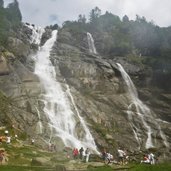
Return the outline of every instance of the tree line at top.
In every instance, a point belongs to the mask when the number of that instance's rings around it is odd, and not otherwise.
[[[90,11],[89,20],[86,19],[85,15],[79,14],[77,21],[64,21],[62,28],[68,28],[74,35],[79,41],[79,33],[83,33],[88,32],[92,33],[95,40],[95,44],[97,49],[99,53],[108,58],[115,56],[130,56],[136,60],[138,59],[137,56],[141,56],[141,59],[145,59],[148,58],[148,64],[158,67],[171,68],[170,64],[171,56],[171,27],[162,28],[156,25],[152,22],[148,22],[145,17],[141,17],[137,15],[135,20],[130,20],[128,16],[125,15],[122,19],[118,16],[106,11],[106,13],[102,14],[100,8],[96,7]],[[9,36],[16,36],[16,30],[21,27],[22,16],[19,7],[18,1],[15,0],[11,3],[4,9],[4,1],[0,0],[0,46],[7,46],[7,40]],[[55,24],[56,25],[47,26],[47,28],[53,29],[57,29],[59,25]]]
[[[141,17],[137,14],[135,20],[130,20],[126,14],[121,20],[120,17],[111,13],[107,11],[105,14],[101,14],[101,10],[97,7],[96,7],[90,11],[89,20],[86,19],[85,15],[80,14],[77,21],[67,21],[63,23],[63,28],[68,28],[74,33],[84,32],[88,32],[92,33],[96,43],[96,47],[99,53],[107,57],[118,56],[138,56],[142,58],[144,57],[148,58],[148,62],[156,67],[163,65],[167,68],[171,68],[167,61],[171,61],[171,27],[162,28],[156,25],[152,21],[148,22],[145,17]]]
[[[10,31],[15,31],[20,27],[22,19],[22,16],[19,7],[18,1],[16,0],[15,0],[11,3],[5,8],[4,7],[4,1],[2,0],[0,0],[0,45],[6,46],[7,44],[7,38],[8,38],[10,34],[15,34]]]

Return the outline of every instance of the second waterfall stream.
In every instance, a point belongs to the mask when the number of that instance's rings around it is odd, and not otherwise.
[[[63,88],[56,78],[56,73],[55,68],[52,64],[50,58],[50,52],[53,46],[57,39],[57,30],[54,30],[51,37],[46,42],[38,51],[34,57],[35,61],[35,74],[39,77],[42,88],[42,94],[40,100],[44,102],[44,112],[46,116],[49,120],[49,126],[53,132],[53,136],[56,136],[62,139],[64,145],[72,148],[76,147],[77,148],[83,147],[85,148],[89,148],[93,151],[98,153],[94,140],[84,120],[80,115],[73,98],[69,87],[66,83],[66,91],[63,90]],[[79,121],[79,129],[81,129],[82,134],[76,130],[76,126]],[[39,34],[39,32],[36,33]],[[39,37],[41,36],[36,36]]]
[[[131,79],[124,69],[121,64],[117,63],[118,69],[120,71],[124,81],[126,83],[127,89],[128,94],[130,99],[130,103],[128,106],[127,112],[130,125],[133,131],[135,138],[137,141],[139,145],[139,149],[142,144],[142,139],[144,132],[142,129],[141,125],[138,124],[140,123],[136,123],[135,118],[141,120],[141,122],[145,131],[146,131],[146,140],[145,145],[146,149],[154,147],[154,141],[152,137],[152,134],[157,131],[162,139],[163,140],[163,144],[167,147],[169,146],[166,138],[155,118],[149,108],[139,99],[138,94],[136,88]],[[154,126],[153,127],[155,126],[155,131],[149,124],[149,122],[153,123]]]

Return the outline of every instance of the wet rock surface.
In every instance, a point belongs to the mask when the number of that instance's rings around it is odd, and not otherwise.
[[[115,153],[119,145],[130,150],[138,150],[138,144],[136,140],[132,129],[128,121],[127,109],[130,102],[126,87],[120,72],[118,70],[116,63],[121,63],[134,82],[138,90],[140,99],[147,105],[148,105],[153,112],[168,140],[169,144],[171,144],[171,136],[170,132],[171,117],[170,113],[171,109],[170,104],[170,100],[171,100],[169,91],[165,91],[154,85],[154,80],[156,80],[152,71],[140,66],[135,65],[127,61],[126,57],[114,57],[107,59],[98,54],[94,55],[89,53],[86,33],[79,35],[78,39],[68,30],[63,29],[59,31],[58,40],[54,46],[51,55],[51,60],[55,68],[57,75],[57,79],[61,84],[65,92],[66,90],[66,83],[68,84],[79,112],[86,122],[99,148],[106,148]],[[12,103],[8,117],[16,123],[21,130],[26,132],[29,136],[38,136],[38,142],[43,146],[48,142],[42,142],[42,138],[46,140],[50,139],[48,122],[48,118],[44,115],[39,118],[37,110],[38,109],[40,113],[43,113],[43,103],[41,100],[41,93],[43,90],[37,77],[34,73],[34,60],[29,61],[30,56],[29,55],[35,52],[35,51],[29,43],[31,32],[27,27],[23,27],[25,35],[23,33],[16,39],[12,38],[10,39],[12,51],[20,56],[12,55],[14,56],[8,59],[3,56],[0,59],[0,88],[3,93],[12,99]],[[163,152],[167,151],[163,144],[161,137],[154,134],[153,137],[159,150]],[[143,126],[141,121],[135,118],[135,122],[140,126],[144,133],[142,136],[142,148],[144,148],[145,142],[147,137],[146,130]],[[43,135],[38,128],[38,124],[40,120],[44,124]],[[43,35],[42,44],[46,41],[50,34],[50,30]],[[61,149],[64,146],[59,139],[54,139]],[[151,126],[156,128],[153,123],[149,122]]]

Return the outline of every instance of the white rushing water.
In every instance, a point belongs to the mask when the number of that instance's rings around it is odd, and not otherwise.
[[[45,28],[44,30],[43,28],[31,25],[26,25],[25,23],[25,27],[26,26],[32,30],[32,34],[31,38],[30,43],[33,43],[39,45],[41,41],[41,38],[44,32],[45,32]]]
[[[95,47],[94,40],[92,36],[88,31],[87,33],[87,37],[89,49],[90,53],[97,54],[96,48]]]
[[[38,110],[36,106],[35,108],[37,112],[39,121],[38,122],[38,133],[41,134],[43,133],[43,124],[42,124],[39,110]]]
[[[49,126],[51,130],[51,135],[50,140],[54,136],[60,137],[65,145],[64,146],[82,148],[80,147],[89,148],[94,152],[98,152],[93,138],[84,120],[80,115],[77,108],[70,90],[69,85],[65,84],[67,89],[68,90],[64,91],[60,83],[56,79],[56,73],[55,69],[50,60],[50,52],[57,38],[57,32],[56,30],[52,32],[52,37],[46,41],[46,42],[39,50],[35,56],[35,73],[39,78],[43,88],[42,93],[42,99],[41,99],[44,103],[44,111],[46,115],[49,119]],[[40,36],[35,36],[36,39]],[[39,32],[36,33],[39,34]]]
[[[124,69],[121,65],[122,64],[117,63],[119,71],[120,71],[123,78],[127,86],[129,95],[131,99],[131,103],[128,107],[127,114],[128,114],[128,118],[130,122],[130,125],[132,129],[136,139],[140,148],[140,146],[142,142],[141,134],[143,133],[140,127],[134,122],[136,122],[135,119],[136,118],[140,119],[146,131],[147,137],[146,144],[146,148],[154,147],[154,145],[152,139],[152,133],[153,133],[152,129],[148,123],[148,120],[152,121],[156,126],[159,131],[159,134],[163,140],[163,144],[164,143],[166,147],[168,147],[168,143],[165,136],[161,130],[160,125],[156,122],[154,117],[153,117],[149,108],[138,98],[138,94],[136,89],[131,79]]]

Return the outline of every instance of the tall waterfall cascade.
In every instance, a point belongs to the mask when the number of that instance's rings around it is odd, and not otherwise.
[[[55,137],[59,137],[63,142],[65,146],[73,148],[74,147],[80,148],[82,147],[91,149],[93,152],[98,153],[97,147],[91,134],[83,118],[80,114],[77,108],[70,90],[69,86],[65,83],[65,91],[56,78],[56,73],[55,68],[52,64],[50,60],[50,53],[54,44],[57,39],[57,30],[54,30],[51,37],[45,43],[42,47],[40,47],[37,53],[34,57],[35,61],[35,74],[39,77],[42,88],[41,100],[43,101],[44,105],[44,112],[46,116],[49,120],[49,127],[51,131],[51,136]],[[41,36],[36,35],[35,38],[40,37],[41,40]],[[41,34],[41,32],[37,31],[36,34]],[[40,112],[39,117],[40,119]],[[79,129],[78,127],[79,124]]]
[[[142,144],[142,138],[143,132],[139,126],[139,124],[136,124],[135,120],[136,120],[135,118],[139,119],[141,121],[146,132],[147,137],[145,145],[146,149],[153,147],[154,147],[154,144],[152,136],[154,130],[151,127],[148,123],[151,122],[153,122],[155,126],[158,131],[160,136],[163,140],[164,145],[167,147],[169,147],[169,145],[165,136],[161,129],[160,125],[159,125],[154,117],[151,112],[149,108],[138,98],[138,94],[136,88],[131,79],[124,69],[121,64],[117,63],[118,69],[120,71],[123,78],[127,86],[127,90],[130,97],[130,103],[128,106],[127,112],[129,121],[135,137],[139,145],[139,149]]]
[[[94,40],[92,36],[88,31],[87,34],[87,38],[88,42],[89,50],[90,53],[97,54],[96,48],[95,47]]]
[[[32,34],[31,38],[30,43],[33,43],[39,45],[41,41],[42,36],[45,31],[45,29],[43,29],[43,28],[31,25],[25,25],[32,30]]]

